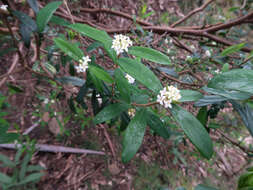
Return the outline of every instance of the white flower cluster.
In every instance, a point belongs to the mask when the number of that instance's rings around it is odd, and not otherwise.
[[[5,11],[7,11],[8,5],[1,5],[0,8],[1,9]]]
[[[96,97],[99,104],[100,106],[102,103],[102,99],[99,93],[98,95],[97,93]]]
[[[135,82],[135,79],[131,76],[128,74],[126,74],[125,77],[131,85],[132,84]]]
[[[45,98],[43,102],[44,104],[48,104],[49,102],[49,100],[52,104],[56,102],[54,100],[50,100],[47,98]]]
[[[88,69],[88,62],[90,62],[91,61],[89,57],[87,56],[86,56],[81,59],[79,61],[80,64],[77,66],[75,66],[75,68],[77,71],[77,73],[84,72]]]
[[[160,91],[160,93],[157,97],[157,102],[158,102],[166,108],[172,108],[172,107],[171,103],[176,102],[181,98],[181,96],[180,92],[176,87],[172,86],[166,86],[168,87],[164,87],[164,89]]]
[[[129,37],[121,34],[117,35],[115,35],[112,43],[112,47],[116,52],[118,56],[119,54],[124,52],[125,51],[127,52],[128,51],[128,47],[131,46],[132,46],[132,42]]]
[[[186,61],[187,59],[188,61],[193,59],[192,58],[190,55],[187,55],[186,57]]]
[[[214,71],[216,74],[220,74],[222,72],[218,69]]]
[[[128,109],[128,114],[130,117],[134,117],[136,112],[137,111],[133,108],[129,108],[131,109]]]
[[[206,49],[205,54],[207,57],[211,57],[211,51],[207,50]]]

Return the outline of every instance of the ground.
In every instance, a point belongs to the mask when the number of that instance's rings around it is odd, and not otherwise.
[[[89,149],[105,152],[107,155],[36,152],[32,158],[31,163],[40,165],[45,168],[45,174],[36,187],[42,190],[70,189],[77,190],[84,190],[88,189],[101,190],[118,189],[122,190],[161,189],[174,188],[182,186],[189,190],[201,183],[214,186],[223,190],[236,189],[238,178],[245,168],[251,165],[250,161],[242,150],[232,145],[222,138],[222,134],[211,129],[210,133],[215,145],[215,153],[211,160],[204,159],[189,141],[185,139],[183,134],[180,130],[168,140],[152,135],[152,131],[147,131],[142,145],[135,157],[127,164],[122,163],[121,158],[122,144],[122,135],[118,135],[117,124],[112,125],[94,126],[90,120],[93,114],[91,107],[88,102],[88,110],[82,113],[82,119],[72,113],[68,107],[71,94],[79,90],[73,86],[67,86],[61,89],[35,77],[33,73],[27,72],[21,72],[23,68],[19,67],[19,71],[12,74],[5,85],[1,86],[0,91],[7,99],[9,107],[2,109],[9,113],[5,118],[11,125],[10,131],[18,132],[14,125],[19,126],[18,131],[23,132],[40,120],[40,124],[29,134],[29,139],[36,139],[37,143]],[[145,6],[148,12],[154,11],[156,13],[146,19],[155,23],[163,25],[177,18],[172,15],[188,11],[187,7],[181,7],[176,3],[172,3],[168,1],[124,1],[105,0],[101,1],[87,1],[81,2],[73,1],[69,3],[70,8],[77,11],[74,15],[78,16],[78,10],[79,6],[91,8],[103,7],[110,8],[145,18]],[[250,138],[248,133],[242,125],[241,120],[237,118],[233,110],[229,109],[212,121],[224,127],[222,131],[232,138],[237,139],[241,137]],[[124,18],[111,16],[106,14],[86,14],[82,14],[93,22],[97,20],[101,27],[116,28],[132,24]],[[0,58],[0,62],[6,65],[0,68],[0,73],[4,74],[12,62],[12,53]],[[1,149],[1,154],[14,158],[15,150]],[[173,47],[177,51],[176,58],[184,57],[186,51]],[[47,104],[43,103],[41,97],[46,97],[54,101]],[[12,170],[5,168],[1,168],[2,172],[11,174]],[[194,113],[194,107],[187,103],[186,108]],[[103,65],[104,58],[99,59],[101,65],[110,68],[111,64]],[[63,128],[57,123],[56,118],[63,124]],[[247,146],[248,140],[243,144]],[[70,88],[70,92],[64,90]],[[200,77],[202,73],[197,73]],[[85,122],[83,127],[80,126]]]

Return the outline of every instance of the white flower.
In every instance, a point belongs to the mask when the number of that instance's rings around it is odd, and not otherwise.
[[[79,61],[80,64],[77,66],[75,66],[75,68],[77,71],[77,73],[84,72],[88,69],[88,62],[90,62],[91,61],[89,57],[87,56],[86,56],[81,59]]]
[[[206,49],[205,54],[207,57],[211,57],[211,53],[208,49],[207,51]]]
[[[191,45],[190,48],[194,50],[195,50],[195,46],[193,45]]]
[[[186,60],[191,60],[193,58],[189,55],[187,55],[186,58]]]
[[[57,112],[54,112],[54,116],[57,116]]]
[[[173,56],[170,58],[173,60],[176,58]]]
[[[169,49],[167,49],[167,53],[170,54],[171,52],[171,50]]]
[[[131,76],[128,74],[126,74],[125,77],[131,85],[132,84],[135,82],[135,79]]]
[[[7,11],[8,5],[1,5],[0,8],[1,9],[5,11]]]
[[[43,102],[44,104],[48,104],[49,103],[49,99],[47,98],[45,98]]]
[[[218,18],[218,19],[223,20],[227,19],[223,16],[219,15]]]
[[[129,37],[121,34],[117,35],[115,35],[112,43],[112,47],[116,52],[118,56],[119,54],[124,52],[125,51],[127,52],[128,51],[128,47],[131,46],[132,46],[132,42]]]
[[[136,112],[137,111],[133,108],[129,108],[131,109],[128,109],[128,114],[130,117],[134,117]]]
[[[218,44],[214,41],[213,40],[212,45],[216,45]]]
[[[170,41],[171,45],[173,42],[173,40],[171,38]]]
[[[102,99],[100,95],[98,94],[97,93],[96,97],[99,104],[99,105],[102,104]]]
[[[54,102],[55,104],[55,100],[54,100],[49,101],[53,104]]]
[[[216,74],[220,74],[222,72],[218,69],[214,71]]]
[[[157,97],[157,102],[158,102],[166,108],[172,108],[172,107],[171,103],[176,102],[181,98],[181,96],[180,92],[176,87],[172,86],[166,86],[168,87],[164,87],[164,89],[160,91],[160,93]]]
[[[167,44],[168,44],[168,39],[166,38],[164,42]]]

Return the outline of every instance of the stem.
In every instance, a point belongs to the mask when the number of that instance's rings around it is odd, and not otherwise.
[[[156,102],[149,102],[151,103],[142,104],[132,103],[133,106],[146,107],[152,106],[160,103]]]

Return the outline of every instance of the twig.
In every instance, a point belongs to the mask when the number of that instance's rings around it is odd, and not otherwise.
[[[231,21],[227,23],[216,26],[211,27],[204,30],[204,31],[209,33],[213,33],[217,31],[227,29],[232,27],[233,26],[239,25],[243,23],[247,23],[248,21],[248,19],[252,19],[253,17],[253,11],[251,11],[251,12],[244,16],[238,18],[233,21]]]
[[[247,4],[247,0],[244,0],[242,6],[241,5],[240,10],[244,9],[245,8]]]
[[[167,74],[163,72],[160,73],[167,78],[176,82],[182,85],[192,86],[201,87],[204,85],[200,84],[192,84],[183,82]]]
[[[156,102],[149,102],[151,103],[142,104],[132,103],[133,106],[143,107],[147,107],[152,106],[160,103]]]
[[[85,149],[74,148],[59,146],[54,145],[40,144],[36,144],[35,147],[38,151],[44,152],[48,152],[59,153],[57,152],[66,153],[84,154],[90,154],[105,155],[105,153],[104,152],[91,150]],[[13,144],[0,144],[0,148],[17,149],[21,147],[23,145],[17,144],[19,145]]]
[[[107,140],[112,153],[114,158],[116,158],[115,150],[113,145],[107,132],[105,127],[101,124],[98,125],[103,129],[103,131],[105,136]]]
[[[220,130],[215,130],[219,133],[232,144],[238,147],[244,152],[247,154],[249,153],[253,153],[253,149],[250,149],[241,145],[236,141],[233,139],[232,139]]]
[[[27,135],[34,129],[39,126],[40,120],[39,121],[32,125],[32,126],[25,130],[25,132],[23,132],[23,135]]]
[[[181,48],[184,49],[190,53],[193,54],[192,50],[178,40],[177,38],[173,37],[172,37],[175,42],[178,43]]]
[[[73,25],[75,22],[73,16],[71,13],[70,9],[69,8],[66,0],[63,1],[69,15],[71,19]]]
[[[18,53],[16,53],[13,58],[13,62],[7,73],[7,74],[0,82],[0,87],[4,84],[10,74],[12,73],[16,66],[18,62],[19,57]]]
[[[134,20],[133,16],[129,15],[129,14],[118,11],[108,9],[104,8],[91,9],[89,8],[80,8],[80,11],[90,13],[107,13],[112,14],[118,16],[120,16],[127,19],[134,21]],[[152,26],[152,24],[150,23],[137,18],[136,19],[136,23],[140,24],[144,26]]]
[[[176,26],[177,25],[181,24],[183,22],[196,13],[197,13],[204,10],[210,3],[214,1],[215,0],[210,0],[208,1],[200,7],[194,10],[189,13],[184,17],[171,25],[172,28]]]

